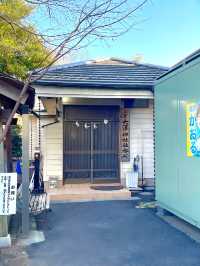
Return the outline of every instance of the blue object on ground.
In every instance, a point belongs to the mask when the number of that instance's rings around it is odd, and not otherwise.
[[[20,160],[17,160],[16,166],[16,170],[17,174],[22,174],[21,165],[21,164]]]

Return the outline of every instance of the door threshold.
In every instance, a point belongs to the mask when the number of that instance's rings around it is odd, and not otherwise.
[[[118,179],[108,179],[100,178],[102,179],[97,179],[92,182],[91,184],[115,184],[113,183],[119,184],[120,182],[120,180]]]
[[[64,179],[64,185],[67,184],[92,184],[90,185],[95,184],[116,184],[114,183],[118,184],[121,183],[119,179],[113,179],[101,178],[93,180],[93,182],[91,182],[91,180],[87,178],[88,179],[84,178],[80,178],[76,179],[72,178],[66,178],[68,179]]]
[[[63,183],[66,184],[87,184],[91,183],[91,182],[90,178],[65,178]]]

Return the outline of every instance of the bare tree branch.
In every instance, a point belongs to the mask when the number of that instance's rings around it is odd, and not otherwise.
[[[19,107],[20,103],[30,84],[42,78],[46,74],[50,67],[63,57],[66,55],[85,47],[97,39],[117,38],[128,31],[138,23],[135,14],[146,5],[149,0],[23,0],[27,3],[35,7],[37,11],[45,8],[47,12],[47,17],[49,21],[54,20],[53,23],[54,27],[41,30],[35,31],[25,21],[21,24],[4,14],[0,13],[0,22],[7,23],[12,28],[14,33],[16,28],[19,28],[30,34],[42,39],[50,51],[44,60],[51,59],[49,64],[45,67],[41,68],[41,63],[38,64],[38,68],[34,73],[30,73],[25,83],[18,100],[16,103],[11,115],[7,122],[2,138],[0,142],[4,141],[14,115]]]

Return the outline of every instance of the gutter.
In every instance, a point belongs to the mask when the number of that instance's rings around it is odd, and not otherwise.
[[[128,84],[123,84],[115,83],[117,84],[93,83],[79,83],[74,82],[74,83],[58,81],[42,81],[42,80],[34,83],[33,85],[52,86],[64,87],[64,88],[68,87],[83,88],[88,88],[92,89],[96,88],[107,89],[117,89],[122,90],[120,89],[131,90],[148,90],[153,91],[155,79],[152,83],[153,84],[134,84],[136,85]]]
[[[31,113],[39,119],[40,117],[36,112],[32,110]]]

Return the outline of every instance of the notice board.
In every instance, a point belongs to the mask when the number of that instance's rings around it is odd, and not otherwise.
[[[17,174],[15,173],[0,173],[0,215],[8,215],[15,214],[16,212],[16,203],[17,185]]]

